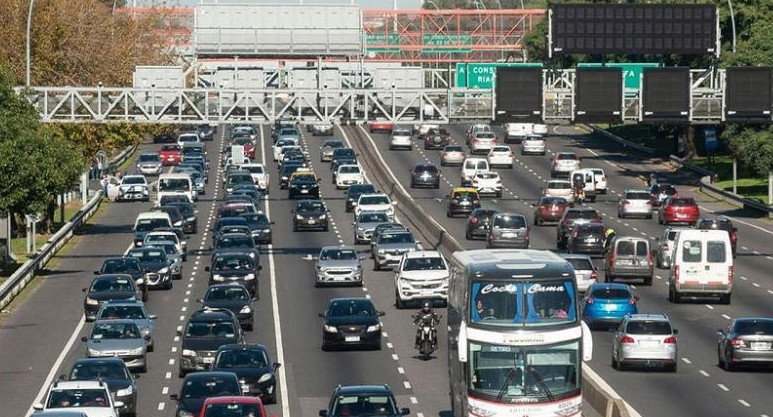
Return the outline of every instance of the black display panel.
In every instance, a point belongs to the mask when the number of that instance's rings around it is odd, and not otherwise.
[[[496,74],[495,92],[496,96],[495,119],[500,122],[540,122],[542,117],[543,84],[541,68],[498,67]]]
[[[717,53],[717,10],[715,5],[709,4],[556,4],[550,6],[551,13],[551,23],[552,51],[566,53],[613,54],[671,54],[700,55]]]
[[[616,123],[622,121],[623,95],[623,77],[621,68],[599,67],[601,68],[577,68],[576,73],[575,108],[575,122]]]
[[[771,123],[771,110],[773,106],[773,68],[767,67],[728,67],[726,71],[725,116],[727,121],[736,121],[766,123]]]
[[[689,68],[685,67],[673,67],[669,68],[643,68],[642,102],[642,118],[646,121],[660,121],[685,122],[689,120],[690,108],[690,88],[691,82]]]

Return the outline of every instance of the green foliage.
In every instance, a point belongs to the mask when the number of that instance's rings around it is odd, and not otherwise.
[[[748,170],[759,176],[766,176],[773,168],[773,128],[769,127],[763,128],[758,128],[739,125],[730,125],[721,133],[721,138],[728,141],[730,147],[734,154]]]

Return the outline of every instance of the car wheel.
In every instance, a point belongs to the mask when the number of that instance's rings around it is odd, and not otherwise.
[[[496,197],[499,198],[503,197],[502,196],[502,192],[500,191],[496,193]]]
[[[453,217],[451,212],[449,211],[447,211],[446,216],[449,218]]]
[[[249,323],[244,326],[244,329],[247,331],[253,331],[254,327],[254,323]]]
[[[439,182],[435,184],[434,187],[435,189],[439,189]]]
[[[719,301],[721,304],[728,305],[731,303],[731,294],[723,294],[722,296],[721,294]]]
[[[381,269],[381,268],[377,261],[376,262],[374,257],[374,263],[373,270],[376,271],[380,271]]]
[[[442,160],[441,159],[440,165],[442,166],[446,166],[446,163]]]
[[[652,277],[651,275],[646,277],[643,280],[643,285],[647,286],[651,286],[652,284]]]
[[[469,231],[466,231],[465,236],[466,240],[473,240],[473,238]]]
[[[723,363],[723,369],[726,371],[730,372],[734,371],[736,367],[735,366],[729,359],[725,359],[722,363]],[[729,356],[726,351],[725,356],[726,358],[730,357]]]
[[[171,277],[170,278],[170,279],[165,287],[166,290],[171,290],[173,287],[173,281]]]
[[[293,227],[293,232],[298,232],[298,228],[297,225],[294,224]]]
[[[397,309],[402,309],[406,308],[405,302],[400,298],[397,292],[395,294],[395,305]]]
[[[677,372],[677,364],[675,361],[674,363],[667,366],[667,371],[670,372],[674,373]]]
[[[149,297],[148,292],[147,290],[143,292],[142,296],[142,300],[143,302],[147,302]]]
[[[147,373],[147,365],[143,365],[142,367],[138,369],[138,373]]]
[[[186,373],[183,369],[179,369],[178,372],[178,378],[184,378],[186,376],[187,372]]]
[[[327,343],[323,341],[321,348],[324,351],[328,351],[330,350],[330,346]]]
[[[415,188],[415,183],[412,181],[410,184],[410,188]]]

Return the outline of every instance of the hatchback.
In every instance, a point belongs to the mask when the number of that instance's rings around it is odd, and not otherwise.
[[[724,328],[718,330],[719,339],[717,349],[719,366],[728,371],[732,371],[739,365],[757,366],[762,365],[768,366],[773,364],[773,319],[762,317],[744,317],[734,319]]]
[[[480,207],[480,198],[476,189],[474,188],[459,187],[453,189],[451,193],[448,197],[449,201],[447,212],[447,217],[452,217],[458,214],[469,214],[475,209]]]
[[[589,287],[597,282],[598,275],[597,270],[590,256],[581,254],[562,254],[561,256],[571,264],[574,270],[577,283],[578,291],[583,293],[587,291]]]
[[[236,375],[231,372],[197,372],[186,376],[182,383],[179,394],[171,394],[170,399],[177,402],[175,415],[179,417],[190,417],[199,416],[203,408],[205,401],[218,397],[237,396],[242,396],[241,386]]]
[[[594,223],[603,223],[603,220],[597,210],[588,208],[571,208],[566,210],[557,228],[557,245],[559,249],[565,248],[570,234],[575,224],[596,222]]]
[[[590,286],[586,292],[581,302],[582,308],[583,319],[589,326],[594,327],[605,325],[617,325],[628,315],[638,313],[637,305],[639,298],[634,295],[630,287],[626,284],[610,283],[597,283]]]
[[[411,182],[410,184],[411,188],[422,187],[429,187],[437,189],[439,188],[440,180],[440,171],[434,164],[422,163],[423,164],[418,164],[410,171],[411,175]]]
[[[612,282],[617,278],[643,278],[643,285],[652,285],[652,281],[654,264],[649,240],[641,237],[633,237],[624,236],[614,238],[610,245],[605,261],[605,282]]]
[[[196,417],[214,417],[237,416],[260,417],[269,417],[260,398],[244,395],[246,396],[234,396],[212,397],[206,398],[200,412]],[[316,129],[313,134],[316,135]]]
[[[512,151],[509,146],[500,145],[498,146],[494,146],[489,152],[487,157],[490,167],[503,167],[511,169],[513,168],[514,160],[514,155]]]
[[[659,206],[669,197],[673,197],[678,195],[676,188],[670,184],[658,183],[660,184],[653,184],[649,190],[652,202],[655,207]]]
[[[473,211],[467,220],[465,236],[467,240],[480,239],[485,239],[488,235],[490,228],[492,217],[499,212],[498,210],[489,208],[478,208]]]
[[[715,230],[724,230],[728,232],[730,239],[733,257],[735,258],[737,254],[737,233],[738,229],[735,227],[730,219],[722,217],[723,218],[702,218],[697,222],[696,229]]]
[[[477,172],[472,179],[472,186],[477,189],[479,195],[493,195],[501,199],[503,189],[501,177],[497,172],[491,171],[484,171],[482,172]]]
[[[574,152],[558,152],[554,157],[551,166],[551,177],[564,176],[568,176],[573,171],[581,169],[580,159]]]
[[[477,132],[473,137],[470,142],[470,153],[474,154],[481,153],[487,153],[494,147],[498,144],[498,138],[494,132]]]
[[[549,197],[558,197],[566,199],[568,202],[573,203],[574,201],[574,197],[570,181],[566,180],[549,180],[543,190],[543,195]]]
[[[686,223],[694,226],[697,222],[700,216],[700,210],[694,198],[690,197],[668,197],[661,205],[658,210],[658,220],[660,224],[668,225],[672,223]]]
[[[617,214],[618,218],[625,218],[635,216],[641,216],[651,220],[653,211],[652,201],[649,192],[646,190],[628,190],[625,190],[619,201]]]
[[[392,391],[388,385],[375,385],[343,386],[339,385],[335,389],[331,397],[327,408],[319,411],[319,416],[323,417],[346,416],[358,417],[361,416],[373,416],[396,417],[410,414],[410,409],[406,408],[398,408]]]
[[[458,165],[462,164],[466,156],[462,146],[458,145],[447,145],[443,150],[441,154],[441,166],[452,165]]]
[[[530,242],[530,230],[525,215],[518,213],[496,213],[491,220],[491,225],[487,239],[487,247],[490,248],[504,247],[529,248]]]
[[[676,335],[679,331],[671,326],[667,315],[661,313],[657,314],[635,314],[625,317],[617,329],[613,338],[612,357],[612,367],[622,371],[630,365],[661,366],[672,372],[676,372],[678,356]]]
[[[359,196],[363,194],[373,194],[378,192],[372,184],[359,184],[350,186],[346,192],[346,201],[345,208],[346,212],[350,212],[354,211],[354,208],[358,203]]]
[[[603,255],[606,241],[604,224],[598,223],[581,223],[574,226],[568,238],[567,245],[567,251],[570,253],[582,253],[599,256]]]
[[[445,129],[439,128],[430,128],[424,136],[424,150],[437,149],[443,149],[450,142],[451,136],[449,132]]]
[[[534,224],[540,226],[548,222],[552,223],[559,222],[565,211],[567,209],[568,203],[566,199],[561,197],[542,196],[537,202],[534,209]]]

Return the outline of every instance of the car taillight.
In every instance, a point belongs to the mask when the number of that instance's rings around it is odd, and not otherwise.
[[[678,265],[674,266],[674,278],[675,282],[679,282],[680,276],[680,267],[681,266]]]
[[[732,339],[731,342],[732,346],[738,348],[743,348],[747,347],[746,342],[745,340],[739,339]]]
[[[635,341],[632,337],[628,336],[623,336],[620,340],[619,342],[622,344],[632,344],[636,343]]]
[[[731,264],[729,267],[728,265],[728,281],[731,285],[733,281],[734,272],[734,268]]]
[[[595,270],[591,272],[590,279],[592,280],[597,280],[598,276],[597,272]]]
[[[472,217],[471,219],[471,223],[473,224],[477,224],[478,222],[478,218],[476,217]]]
[[[458,204],[459,202],[459,200],[455,198],[450,201],[454,204]]]
[[[478,199],[474,199],[476,200],[473,200],[473,204],[479,204],[479,200]]]
[[[501,179],[496,181],[497,184],[501,184],[502,183]]]
[[[630,203],[631,202],[627,200],[623,200],[623,205],[629,205]]]
[[[593,296],[591,296],[587,298],[586,303],[587,304],[593,304],[595,300],[594,300]]]
[[[488,236],[487,234],[487,238],[489,241],[493,240],[493,233],[489,232]]]
[[[528,241],[530,240],[530,234],[528,231],[525,235],[525,240]]]
[[[676,337],[672,336],[668,336],[670,337],[665,338],[663,342],[665,344],[676,344],[677,342],[677,341]]]
[[[637,301],[635,297],[631,297],[630,299],[629,297],[629,305],[634,305],[638,302]]]
[[[614,265],[615,261],[615,254],[613,250],[610,252],[609,259],[609,265],[612,266]]]

